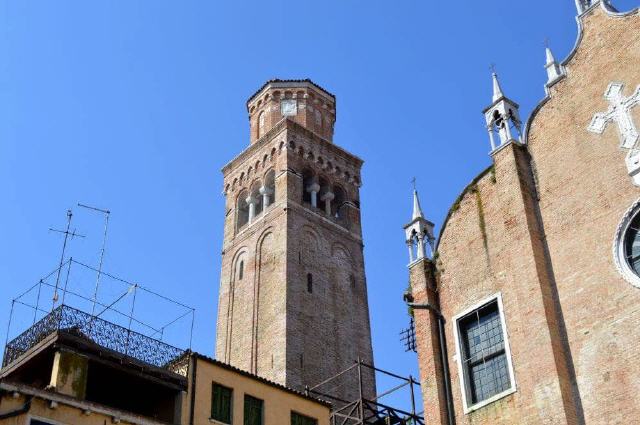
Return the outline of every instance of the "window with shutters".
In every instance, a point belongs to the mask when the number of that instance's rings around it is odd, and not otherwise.
[[[245,395],[244,402],[244,425],[263,425],[263,401],[257,398],[253,397],[249,395]]]
[[[317,420],[295,412],[291,412],[291,425],[317,425]]]
[[[465,413],[475,410],[514,392],[515,386],[501,296],[497,294],[454,318],[457,353],[457,361],[459,366]]]
[[[226,387],[215,383],[212,383],[212,396],[211,419],[227,424],[231,424],[232,410],[232,389]]]

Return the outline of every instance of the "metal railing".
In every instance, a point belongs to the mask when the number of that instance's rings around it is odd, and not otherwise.
[[[4,367],[10,364],[53,333],[59,331],[88,340],[100,346],[156,367],[163,368],[184,376],[185,370],[176,364],[184,357],[186,351],[172,346],[160,341],[76,309],[65,305],[60,305],[6,345],[2,365]]]
[[[352,366],[311,388],[305,387],[305,394],[329,401],[333,403],[330,419],[330,425],[425,425],[423,413],[416,413],[415,387],[420,388],[420,383],[414,380],[411,375],[407,378],[375,367],[364,362],[359,358]],[[356,400],[348,401],[318,389],[336,381],[339,377],[350,373],[357,373],[358,390],[359,396]],[[375,396],[367,398],[363,391],[363,371],[368,369],[396,380],[399,384]],[[381,403],[382,398],[403,389],[408,389],[409,395],[410,411],[404,410]]]

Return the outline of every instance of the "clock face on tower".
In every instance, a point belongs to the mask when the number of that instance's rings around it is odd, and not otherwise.
[[[297,114],[297,103],[295,99],[283,99],[281,102],[281,114],[284,116],[293,116]]]

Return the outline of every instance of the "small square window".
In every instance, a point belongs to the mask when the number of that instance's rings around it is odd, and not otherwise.
[[[244,402],[244,425],[263,425],[263,401],[257,398],[253,397],[249,395],[245,395]]]
[[[461,379],[465,412],[478,408],[514,391],[515,387],[506,332],[504,328],[504,319],[500,295],[497,295],[455,318],[455,333],[458,352],[458,362]]]
[[[228,424],[231,424],[232,410],[232,389],[226,387],[215,383],[212,383],[212,398],[211,419]]]
[[[313,418],[294,412],[292,412],[291,415],[291,425],[317,425],[317,420]]]

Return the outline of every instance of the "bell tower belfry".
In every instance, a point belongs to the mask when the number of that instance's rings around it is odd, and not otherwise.
[[[359,198],[361,159],[334,144],[333,137],[336,108],[336,97],[309,80],[270,80],[247,101],[250,125],[250,146],[223,168],[226,205],[217,327],[216,356],[219,360],[274,381],[298,389],[315,385],[350,367],[359,358],[371,365],[373,361],[363,251]],[[333,395],[346,400],[358,397],[357,377],[345,376]],[[376,393],[373,375],[364,378],[366,395]]]
[[[492,74],[493,89],[492,104],[483,111],[490,140],[492,152],[511,141],[522,142],[522,123],[519,116],[519,105],[504,95],[496,73]]]

